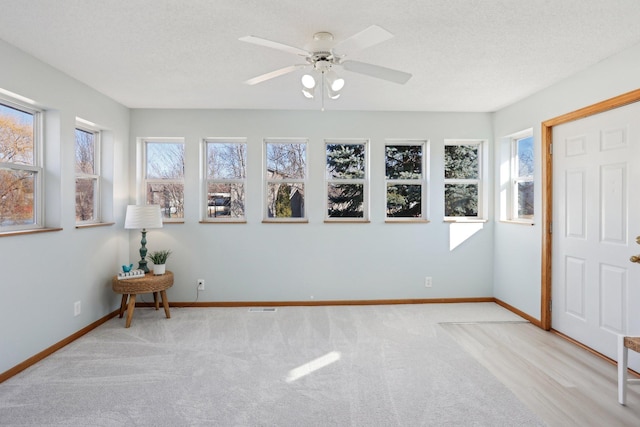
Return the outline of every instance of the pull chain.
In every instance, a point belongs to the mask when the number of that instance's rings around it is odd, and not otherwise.
[[[324,106],[324,95],[325,91],[324,88],[324,80],[325,82],[324,76],[324,72],[325,71],[321,72],[321,110],[323,113],[325,109]]]

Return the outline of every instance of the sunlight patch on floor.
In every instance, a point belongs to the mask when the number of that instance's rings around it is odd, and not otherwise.
[[[333,351],[291,370],[286,378],[286,382],[289,383],[293,382],[301,378],[327,366],[339,360],[341,356],[340,352]]]

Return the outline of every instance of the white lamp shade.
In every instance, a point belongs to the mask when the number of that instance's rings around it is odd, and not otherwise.
[[[139,229],[162,228],[163,225],[162,220],[162,216],[159,205],[127,205],[124,229]]]
[[[332,90],[330,86],[328,87],[327,88],[327,94],[329,98],[334,100],[339,98],[340,97],[340,93],[337,91]]]
[[[303,86],[302,91],[303,95],[307,98],[310,99],[314,98],[314,89],[308,89],[304,87]]]
[[[306,74],[302,76],[301,80],[303,87],[310,90],[316,87],[316,82],[313,76],[309,74]]]
[[[337,92],[341,90],[344,86],[345,82],[342,78],[338,77],[335,71],[331,70],[326,73],[327,84],[328,82],[329,87],[332,91]]]

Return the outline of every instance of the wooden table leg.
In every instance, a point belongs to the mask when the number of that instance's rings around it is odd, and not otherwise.
[[[165,290],[163,290],[159,293],[161,293],[161,296],[164,309],[166,317],[170,319],[170,315],[169,306]]]
[[[119,318],[122,318],[126,307],[128,294],[122,294],[120,310],[119,311]]]
[[[154,303],[155,305],[155,310],[159,310],[159,303],[158,296],[158,292],[153,292]]]
[[[129,297],[129,301],[128,305],[126,323],[125,327],[129,329],[132,320],[133,314],[135,308],[136,294],[131,294]]]

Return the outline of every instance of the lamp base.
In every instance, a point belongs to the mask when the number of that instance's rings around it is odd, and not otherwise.
[[[147,243],[146,236],[146,229],[143,228],[141,232],[142,236],[141,243],[141,247],[139,251],[140,255],[140,259],[138,268],[144,271],[146,273],[145,274],[150,272],[149,268],[147,266],[146,256],[147,252],[146,243]]]
[[[146,259],[142,259],[139,261],[138,268],[138,269],[143,270],[145,274],[150,272],[149,268],[148,268]]]

